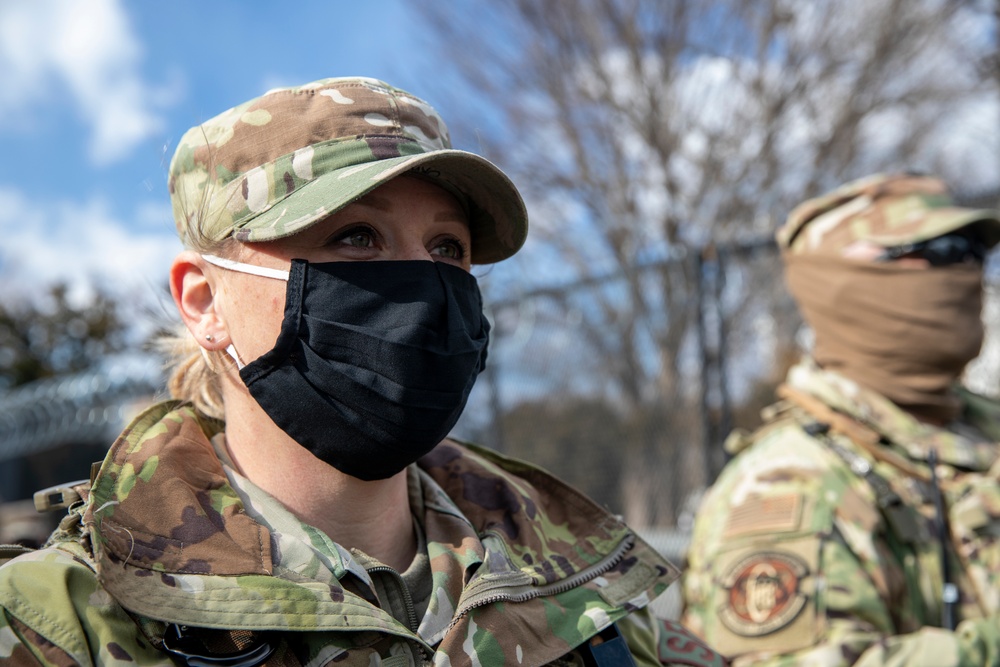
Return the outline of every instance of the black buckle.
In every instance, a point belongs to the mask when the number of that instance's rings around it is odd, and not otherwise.
[[[580,646],[578,650],[586,667],[635,667],[635,662],[624,638],[618,629],[616,623],[612,625]]]
[[[186,625],[170,624],[163,637],[163,649],[179,658],[190,667],[254,667],[263,663],[273,654],[275,647],[267,641],[267,633],[253,633],[255,640],[245,649],[233,652],[225,653],[211,651],[199,635]],[[203,632],[225,632],[224,630],[198,629]]]

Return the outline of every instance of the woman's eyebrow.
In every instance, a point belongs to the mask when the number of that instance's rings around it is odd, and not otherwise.
[[[452,211],[442,211],[435,214],[434,219],[435,222],[458,222],[467,225],[469,224],[465,212],[459,209]]]
[[[373,193],[368,193],[354,202],[355,205],[360,205],[365,206],[386,212],[389,212],[392,208],[392,199],[388,197],[383,196]],[[443,211],[434,215],[434,220],[438,222],[449,222],[453,221],[468,224],[465,213],[460,207],[453,211]]]
[[[392,206],[392,199],[372,193],[368,193],[354,202],[357,205],[362,205],[388,212]]]

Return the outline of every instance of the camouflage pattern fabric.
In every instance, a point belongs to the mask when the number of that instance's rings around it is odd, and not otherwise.
[[[223,425],[199,417],[191,408],[169,401],[142,413],[114,444],[95,479],[87,500],[72,509],[46,548],[13,559],[0,568],[0,659],[4,664],[173,665],[164,649],[178,627],[202,645],[227,652],[260,645],[273,649],[266,665],[582,665],[577,648],[616,624],[638,664],[723,665],[724,661],[679,625],[655,620],[645,608],[679,573],[616,518],[538,468],[468,445],[447,440],[409,470],[422,494],[422,523],[434,588],[423,618],[411,628],[381,607],[372,583],[376,572],[362,555],[350,552],[296,518],[246,480],[225,469],[210,440]]]
[[[877,174],[848,183],[824,195],[805,201],[794,209],[776,235],[777,244],[785,255],[824,254],[838,256],[853,242],[862,239],[886,247],[928,240],[973,224],[986,245],[992,248],[1000,239],[1000,211],[968,209],[956,206],[944,182],[934,177],[902,173],[898,174]]]
[[[807,360],[792,369],[780,394],[789,397],[765,411],[765,423],[755,434],[736,433],[726,444],[734,456],[704,500],[697,515],[683,586],[683,623],[737,665],[914,666],[1000,665],[1000,445],[1000,404],[960,389],[964,407],[962,420],[944,429],[922,424],[881,396]],[[937,471],[950,533],[945,557],[936,534],[934,491],[927,459],[933,449],[938,457]],[[942,557],[950,562],[950,577],[957,586],[957,631],[942,630],[943,596]]]
[[[445,122],[427,102],[376,79],[351,77],[324,79],[300,86],[274,89],[202,123],[183,134],[171,162],[168,181],[174,216],[182,242],[189,247],[188,228],[200,229],[212,242],[231,237],[245,243],[268,241],[295,234],[404,172],[430,179],[456,196],[468,209],[474,264],[492,263],[513,255],[526,240],[527,212],[516,187],[501,170],[481,156],[452,148]]]

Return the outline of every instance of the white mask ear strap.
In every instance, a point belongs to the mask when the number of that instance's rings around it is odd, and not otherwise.
[[[239,371],[244,368],[245,364],[241,362],[238,354],[233,344],[231,342],[225,350],[235,362]]]
[[[289,277],[289,272],[240,262],[208,254],[204,254],[200,256],[206,261],[221,268],[263,277],[278,279],[288,282]]]

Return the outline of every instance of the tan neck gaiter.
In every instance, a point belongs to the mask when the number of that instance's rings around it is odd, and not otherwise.
[[[961,404],[950,389],[965,367],[979,352],[984,335],[981,319],[982,295],[982,267],[971,263],[923,268],[813,255],[788,255],[786,259],[786,281],[804,317],[815,333],[814,359],[822,368],[835,371],[877,392],[925,422],[945,423],[957,417]]]

